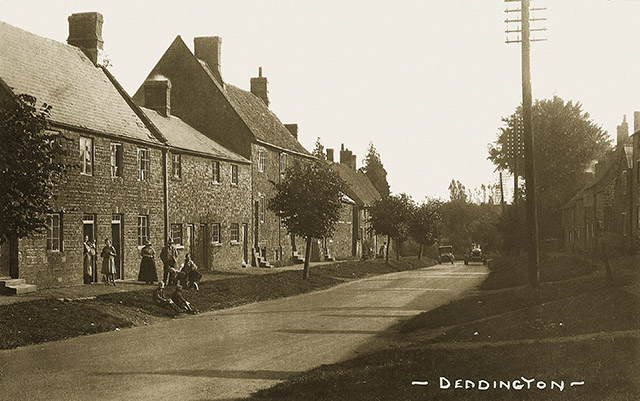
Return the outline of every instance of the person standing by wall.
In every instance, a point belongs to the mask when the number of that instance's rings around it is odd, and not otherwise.
[[[166,244],[163,248],[161,252],[160,257],[163,263],[163,282],[168,285],[168,279],[172,270],[175,270],[176,263],[178,255],[178,251],[173,242],[172,238],[169,238]]]
[[[83,246],[83,264],[84,284],[88,284],[92,282],[93,276],[93,266],[94,258],[96,255],[96,247],[94,242],[90,240],[88,236],[85,236]]]
[[[111,240],[107,238],[105,241],[105,245],[101,252],[101,256],[103,260],[101,272],[103,275],[103,280],[105,283],[105,285],[109,285],[109,280],[115,287],[115,277],[116,271],[115,262],[116,250],[112,245]]]
[[[148,284],[153,284],[153,282],[158,281],[158,278],[155,261],[155,251],[151,244],[151,242],[147,240],[144,247],[142,248],[141,253],[142,258],[138,277],[138,281],[142,281]]]

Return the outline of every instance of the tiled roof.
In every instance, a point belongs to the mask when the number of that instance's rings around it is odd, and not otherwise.
[[[364,173],[353,169],[347,165],[342,163],[332,163],[332,167],[346,183],[348,187],[347,191],[347,195],[353,199],[359,206],[370,206],[382,197]]]
[[[224,147],[190,126],[177,117],[173,116],[165,117],[153,110],[142,107],[141,108],[166,139],[169,145],[175,148],[200,153],[204,153],[217,158],[244,163],[249,163],[249,161]]]
[[[16,94],[27,94],[36,97],[38,104],[45,103],[51,106],[51,120],[58,123],[109,134],[151,142],[158,142],[143,122],[128,104],[100,67],[96,67],[78,48],[30,33],[0,21],[0,78]]]
[[[231,105],[255,137],[257,139],[277,147],[309,155],[309,153],[289,131],[273,112],[269,109],[261,99],[251,93],[229,84],[220,85],[218,81],[210,70],[206,62],[199,60],[201,65],[211,79],[225,96]]]
[[[298,142],[273,112],[269,110],[262,100],[253,94],[238,88],[232,85],[226,84],[224,90],[231,104],[257,139],[278,147],[309,155],[308,151]]]

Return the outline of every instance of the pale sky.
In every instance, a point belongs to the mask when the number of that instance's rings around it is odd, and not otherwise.
[[[268,79],[271,108],[284,123],[299,123],[301,143],[311,151],[318,136],[326,148],[339,148],[342,142],[357,155],[359,168],[370,141],[380,152],[393,193],[406,192],[419,201],[425,196],[447,198],[450,179],[460,180],[468,189],[495,182],[494,166],[487,159],[487,145],[496,139],[502,116],[510,115],[521,100],[520,45],[505,43],[505,3],[500,0],[307,1],[303,0],[197,1],[0,0],[0,20],[45,37],[66,43],[68,32],[67,16],[75,12],[98,11],[104,15],[104,49],[112,64],[111,71],[129,93],[134,93],[177,34],[193,49],[193,36],[222,36],[222,75],[227,83],[249,90],[249,78],[256,76],[259,65]],[[533,0],[533,6],[549,8],[538,15],[549,20],[535,25],[549,29],[541,35],[549,41],[532,43],[532,85],[534,98],[550,98],[555,94],[567,100],[580,101],[593,120],[613,136],[624,114],[633,128],[633,110],[640,110],[640,0]]]

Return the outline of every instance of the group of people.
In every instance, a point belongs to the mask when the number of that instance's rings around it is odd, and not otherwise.
[[[199,291],[199,282],[203,275],[198,271],[198,267],[192,259],[190,254],[186,254],[184,263],[180,268],[177,263],[178,252],[171,238],[169,238],[166,245],[162,250],[160,254],[160,258],[163,263],[163,277],[162,282],[166,285],[180,285],[187,288],[191,287]],[[159,281],[155,261],[155,251],[150,242],[148,240],[141,251],[142,260],[138,277],[138,281],[142,281],[151,284],[154,282]]]
[[[116,287],[115,279],[116,275],[116,266],[115,262],[116,250],[113,246],[110,239],[105,239],[105,244],[99,256],[102,257],[102,266],[101,268],[102,280],[105,285],[111,284]],[[88,236],[85,235],[83,257],[83,267],[84,283],[87,284],[93,282],[94,268],[94,259],[97,254],[97,250],[95,240],[90,240]]]

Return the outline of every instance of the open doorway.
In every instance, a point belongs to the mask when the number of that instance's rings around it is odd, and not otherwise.
[[[123,226],[122,221],[123,219],[121,214],[113,214],[111,228],[112,226],[112,244],[116,251],[115,261],[116,273],[116,279],[123,280],[124,278],[124,257],[123,253],[124,249],[123,242]]]

